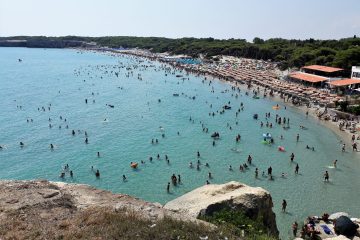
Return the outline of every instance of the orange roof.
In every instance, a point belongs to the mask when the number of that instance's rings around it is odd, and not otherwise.
[[[360,79],[341,79],[343,80],[338,80],[332,81],[331,80],[330,85],[337,86],[347,86],[353,84],[360,84]]]
[[[288,75],[292,78],[298,79],[298,80],[310,82],[314,83],[321,82],[328,80],[328,78],[322,77],[315,75],[308,74],[304,73],[296,73]]]
[[[330,73],[344,70],[344,69],[332,67],[317,65],[311,65],[309,66],[305,66],[301,68],[305,69],[314,70],[324,72]]]

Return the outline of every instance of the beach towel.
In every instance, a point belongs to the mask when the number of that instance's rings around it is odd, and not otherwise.
[[[333,234],[329,227],[326,225],[320,225],[326,234],[331,235]]]

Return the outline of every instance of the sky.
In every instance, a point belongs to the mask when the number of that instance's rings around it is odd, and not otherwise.
[[[360,0],[0,0],[0,36],[34,35],[51,36],[65,36],[69,35],[86,36],[150,36],[176,38],[187,37],[211,37],[220,39],[237,38],[246,39],[250,41],[255,37],[266,39],[279,37],[290,39],[339,39],[355,35],[360,36]]]

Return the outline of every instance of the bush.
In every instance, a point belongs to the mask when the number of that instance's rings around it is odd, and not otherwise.
[[[267,228],[263,224],[262,219],[253,220],[248,217],[242,212],[228,209],[226,209],[216,212],[211,216],[207,216],[199,218],[201,219],[219,226],[223,227],[237,236],[243,236],[244,239],[256,239],[260,240],[265,239],[278,239],[273,236],[267,235]]]

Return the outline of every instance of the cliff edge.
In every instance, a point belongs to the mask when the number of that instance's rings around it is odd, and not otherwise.
[[[242,206],[248,212],[271,218],[270,222],[275,219],[271,209],[272,204],[270,195],[262,189],[246,187],[241,184],[234,182],[222,185],[205,186],[186,194],[186,198],[181,197],[167,204],[165,209],[160,203],[152,203],[124,194],[114,194],[108,191],[97,189],[87,185],[44,181],[46,180],[20,181],[15,180],[11,181],[0,181],[0,239],[117,239],[230,239],[245,239],[224,228],[198,219],[196,212],[203,210],[207,213],[215,209],[220,204],[229,203],[230,194],[235,197],[232,206]],[[180,211],[175,203],[182,203],[190,212]],[[276,232],[276,226],[271,225],[271,229]],[[239,193],[248,191],[242,195],[242,201]],[[212,197],[203,197],[209,193]],[[217,197],[218,205],[215,201],[213,197]],[[188,201],[195,198],[197,201]],[[186,202],[180,199],[188,199]]]
[[[273,204],[270,193],[259,187],[252,187],[233,181],[225,184],[211,184],[200,187],[182,196],[167,203],[164,208],[180,213],[191,218],[197,218],[201,216],[208,216],[223,209],[229,209],[237,211],[238,210],[243,212],[248,217],[255,220],[261,220],[271,235],[278,236],[279,233],[276,224],[275,215],[272,210]]]

